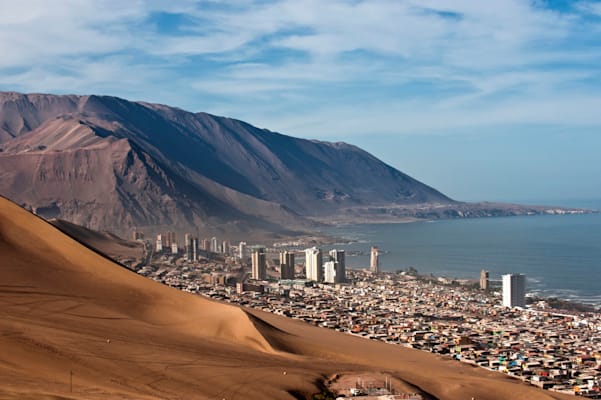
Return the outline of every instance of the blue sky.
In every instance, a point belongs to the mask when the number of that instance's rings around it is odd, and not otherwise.
[[[601,198],[601,1],[447,0],[395,1],[265,1],[167,1],[153,0],[61,1],[0,2],[0,90],[111,95],[178,106],[191,111],[203,111],[242,119],[255,125],[299,137],[348,142],[359,145],[394,166],[456,198],[470,200],[528,200],[586,198]]]

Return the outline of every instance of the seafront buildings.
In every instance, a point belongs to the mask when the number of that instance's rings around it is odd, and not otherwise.
[[[327,283],[344,283],[346,280],[346,270],[345,251],[333,249],[329,252],[329,256],[330,260],[324,264],[324,281]]]
[[[521,274],[507,274],[502,276],[503,306],[511,308],[516,307],[525,307],[525,293],[526,295],[525,286],[525,275]]]
[[[489,271],[485,270],[481,270],[479,284],[480,290],[486,291],[489,290]]]
[[[379,252],[377,247],[373,246],[371,247],[370,258],[370,271],[373,273],[378,273],[379,271]]]
[[[152,264],[137,267],[138,273],[182,290],[304,321],[310,324],[366,338],[439,354],[440,356],[506,374],[542,388],[592,398],[601,398],[601,314],[555,310],[541,300],[527,306],[516,306],[525,291],[525,276],[511,273],[506,280],[515,304],[503,306],[503,289],[489,286],[487,291],[479,289],[478,282],[464,283],[442,278],[413,276],[411,271],[394,273],[381,271],[375,275],[370,268],[363,270],[346,269],[346,283],[336,283],[335,268],[343,258],[342,252],[327,251],[322,268],[325,282],[303,279],[280,279],[277,261],[286,260],[285,251],[294,254],[294,250],[250,246],[253,251],[253,265],[249,266],[237,258],[204,252],[199,261],[176,260],[166,253],[156,254]],[[313,259],[322,252],[316,247],[307,249]],[[253,281],[247,280],[250,266],[252,278],[260,278]]]
[[[322,253],[320,249],[316,247],[313,247],[305,250],[305,260],[306,276],[307,280],[319,282],[323,281],[323,270]]]

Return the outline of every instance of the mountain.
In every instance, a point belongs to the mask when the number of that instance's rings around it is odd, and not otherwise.
[[[321,391],[325,380],[337,374],[369,374],[388,377],[396,389],[421,393],[425,399],[570,399],[567,395],[544,391],[498,374],[421,351],[359,338],[275,315],[216,302],[168,287],[133,273],[74,240],[43,220],[0,196],[0,399],[108,399],[302,399]]]
[[[456,204],[451,199],[380,161],[368,153],[352,145],[300,139],[257,128],[242,121],[200,113],[192,113],[163,105],[129,101],[114,97],[5,93],[0,93],[0,193],[47,218],[57,217],[98,230],[111,230],[123,234],[133,227],[174,227],[218,232],[232,230],[243,232],[253,229],[284,232],[314,226],[314,219],[324,219],[375,207],[394,207],[421,204]]]

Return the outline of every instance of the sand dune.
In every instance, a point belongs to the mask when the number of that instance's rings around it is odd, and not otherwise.
[[[110,232],[102,232],[91,230],[82,226],[60,219],[53,219],[49,221],[56,227],[64,233],[112,258],[120,258],[141,259],[143,256],[143,244],[139,242],[128,241]]]
[[[74,241],[51,225],[4,199],[0,199],[0,398],[8,399],[289,399],[317,393],[324,378],[337,373],[369,371],[391,375],[397,387],[430,393],[433,399],[552,399],[571,398],[539,390],[503,376],[442,359],[434,355],[361,339],[253,310],[248,311],[177,291],[136,275]]]

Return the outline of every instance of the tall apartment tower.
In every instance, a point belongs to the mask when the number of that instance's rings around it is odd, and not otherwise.
[[[216,237],[212,237],[210,240],[210,251],[214,253],[218,253],[219,252],[219,248],[218,241]]]
[[[323,279],[322,253],[317,247],[313,247],[305,250],[305,258],[306,276],[307,280],[321,282]]]
[[[229,254],[230,248],[230,242],[227,240],[222,241],[221,252],[227,255]]]
[[[525,307],[525,283],[526,279],[524,274],[507,274],[502,276],[503,304],[503,306],[512,308],[515,307]]]
[[[259,280],[266,280],[266,257],[265,248],[261,247],[255,247],[252,252],[252,279]]]
[[[294,279],[295,256],[293,252],[286,251],[282,251],[279,256],[280,262],[280,279]]]
[[[162,252],[163,250],[163,239],[161,234],[158,234],[156,240],[156,246],[155,248],[156,252]]]
[[[163,237],[163,246],[168,248],[172,248],[171,247],[173,243],[177,243],[176,233],[172,231],[167,231]]]
[[[338,262],[333,260],[329,260],[331,261],[328,261],[323,264],[324,272],[324,282],[329,283],[336,283],[337,274],[336,273],[339,266]]]
[[[192,237],[188,232],[184,237],[185,243],[184,243],[186,255],[188,261],[197,261],[198,259],[198,238],[194,237]]]
[[[242,241],[239,243],[238,250],[238,258],[242,261],[244,261],[246,259],[247,255],[247,243]]]
[[[199,242],[198,238],[194,237],[193,236],[190,240],[190,245],[191,249],[190,253],[192,262],[193,261],[198,261],[199,255]]]
[[[489,271],[483,270],[481,270],[480,277],[480,290],[487,291],[489,288]]]
[[[330,259],[334,261],[338,264],[335,267],[335,283],[342,283],[346,282],[346,278],[345,255],[345,250],[338,250],[334,249],[329,251]]]
[[[374,273],[378,273],[379,271],[379,252],[377,247],[372,245],[371,249],[370,264],[370,271]]]

